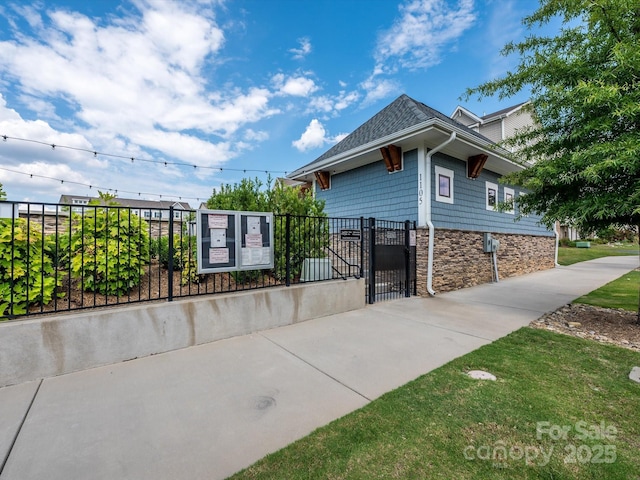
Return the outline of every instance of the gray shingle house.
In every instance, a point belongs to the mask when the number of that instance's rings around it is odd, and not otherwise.
[[[389,220],[409,220],[417,222],[417,256],[418,290],[421,295],[492,281],[492,266],[490,256],[483,252],[484,233],[489,232],[501,242],[497,257],[501,278],[555,266],[555,233],[538,224],[539,217],[527,216],[515,221],[518,215],[518,188],[498,183],[501,176],[525,168],[511,159],[511,154],[477,131],[405,95],[402,95],[318,158],[288,175],[291,179],[313,182],[316,197],[326,201],[325,211],[331,216],[346,217],[374,217]],[[513,200],[513,210],[497,209],[499,202]]]
[[[133,199],[116,197],[113,200],[117,205],[129,208],[132,214],[139,216],[150,223],[152,233],[166,235],[168,231],[166,226],[162,227],[161,224],[168,224],[170,215],[170,208],[173,207],[174,233],[179,233],[181,228],[182,222],[189,222],[188,212],[192,210],[189,203],[170,200],[153,200]],[[82,214],[90,202],[98,199],[98,197],[94,197],[75,195],[61,195],[59,202],[62,205],[69,205],[72,212]]]

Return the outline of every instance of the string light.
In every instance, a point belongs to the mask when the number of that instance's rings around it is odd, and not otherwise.
[[[65,149],[90,153],[96,158],[99,156],[109,158],[123,159],[130,160],[133,164],[135,160],[150,163],[169,165],[181,166],[204,169],[224,171],[242,172],[245,173],[249,172],[279,174],[285,175],[290,172],[284,171],[267,171],[255,169],[244,169],[208,166],[186,163],[184,162],[157,160],[149,158],[142,158],[97,151],[80,147],[76,147],[65,145],[59,145],[37,140],[10,136],[8,135],[1,135],[3,141],[12,140],[49,146],[53,150]]]
[[[43,175],[22,172],[10,169],[4,167],[0,167],[0,170],[22,175],[29,175],[30,178],[40,178],[59,182],[64,185],[64,183],[86,187],[90,189],[95,188],[102,191],[106,191],[116,193],[136,194],[141,197],[142,195],[163,198],[178,198],[188,200],[196,200],[200,203],[201,197],[180,197],[177,195],[165,195],[148,192],[141,192],[122,190],[94,185],[51,177]]]
[[[11,140],[47,146],[54,150],[66,149],[76,151],[86,152],[93,155],[94,158],[100,157],[130,160],[132,164],[137,160],[144,162],[157,164],[171,165],[214,170],[221,172],[241,172],[245,174],[248,172],[257,173],[272,174],[277,175],[282,174],[287,175],[288,171],[282,171],[232,168],[207,166],[200,165],[181,162],[176,162],[133,157],[66,145],[60,145],[37,140],[6,135],[0,135],[4,143]],[[62,184],[66,183],[100,190],[117,193],[117,189],[99,186],[31,173],[21,172],[0,166],[0,170],[22,175],[27,175],[31,178],[37,177],[54,181],[58,181]],[[120,190],[121,193],[133,194],[157,197],[162,198],[163,195],[154,193]],[[182,197],[175,195],[164,195],[167,198],[174,198],[200,201],[201,197]]]

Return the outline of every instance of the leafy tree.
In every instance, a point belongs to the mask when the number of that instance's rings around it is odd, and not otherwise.
[[[502,55],[518,54],[521,58],[516,68],[502,77],[467,90],[466,95],[509,97],[526,88],[532,90],[530,110],[536,122],[532,127],[521,131],[508,143],[517,148],[520,158],[533,163],[526,169],[505,177],[506,182],[522,186],[528,193],[518,199],[521,212],[543,214],[542,222],[550,226],[556,221],[572,223],[581,230],[592,231],[615,225],[640,225],[640,3],[636,0],[541,0],[539,9],[522,20],[529,31],[558,19],[562,21],[562,28],[553,36],[532,34],[519,43],[510,42],[503,48]]]
[[[7,196],[6,197],[6,193],[3,189],[3,186],[1,182],[0,185],[0,200],[6,200]]]
[[[263,183],[257,178],[253,179],[242,179],[241,182],[233,185],[226,184],[222,184],[219,190],[214,189],[212,195],[207,202],[207,207],[211,209],[226,210],[253,211],[269,211],[269,203],[268,194],[263,188]]]

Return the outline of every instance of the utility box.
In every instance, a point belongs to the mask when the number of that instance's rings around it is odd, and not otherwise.
[[[491,253],[495,252],[499,249],[500,241],[492,237],[491,233],[484,233],[483,242],[483,253]]]
[[[326,280],[332,279],[332,264],[330,259],[326,258],[305,258],[302,267],[300,281],[304,282]]]

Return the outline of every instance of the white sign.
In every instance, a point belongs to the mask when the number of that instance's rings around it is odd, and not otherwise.
[[[410,230],[409,233],[409,246],[414,247],[416,246],[417,237],[416,230]]]
[[[259,234],[251,234],[247,233],[245,236],[245,246],[248,248],[262,248],[263,244],[262,235],[258,233]]]
[[[214,229],[210,229],[211,247],[215,248],[226,247],[226,229],[216,228],[212,228]]]
[[[210,214],[208,216],[208,227],[211,229],[217,228],[226,229],[228,228],[228,215]]]
[[[209,263],[214,264],[224,264],[229,263],[229,248],[209,248]]]

